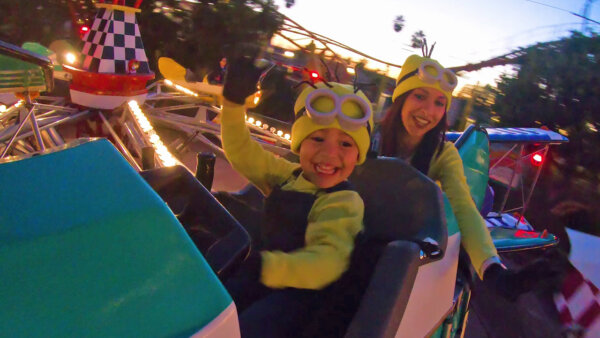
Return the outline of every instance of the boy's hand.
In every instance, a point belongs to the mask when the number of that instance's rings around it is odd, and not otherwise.
[[[239,104],[244,104],[246,98],[256,92],[257,88],[257,83],[261,75],[265,68],[260,68],[254,65],[254,58],[246,56],[240,56],[229,63],[226,74],[224,83],[223,94],[224,98],[232,102]]]
[[[260,282],[261,273],[262,269],[262,258],[259,252],[254,249],[251,249],[248,255],[242,263],[240,267],[236,273],[241,275],[250,280]]]

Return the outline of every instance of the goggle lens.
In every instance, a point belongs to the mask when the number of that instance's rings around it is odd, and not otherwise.
[[[429,65],[424,65],[423,68],[425,72],[428,76],[425,77],[427,77],[434,81],[440,77],[440,70],[433,64],[427,64]]]
[[[453,91],[457,84],[457,79],[455,74],[449,70],[442,68],[436,63],[430,60],[426,60],[421,63],[417,69],[404,75],[403,77],[398,80],[396,85],[398,85],[402,82],[413,76],[418,76],[420,80],[428,84],[432,84],[439,82],[441,89],[445,91]]]
[[[443,81],[441,82],[445,87],[446,88],[442,87],[442,89],[449,91],[454,89],[456,87],[457,83],[457,78],[455,74],[448,70],[445,70],[443,74]]]
[[[308,117],[316,123],[323,125],[331,124],[337,117],[341,127],[348,130],[353,131],[365,126],[369,129],[368,124],[372,114],[370,105],[362,98],[354,94],[349,94],[342,97],[337,96],[332,90],[321,88],[313,91],[307,96],[305,110]]]
[[[319,107],[319,109],[315,109],[322,113],[327,114],[334,112],[336,108],[336,100],[330,97],[326,96],[320,96],[316,97],[312,97],[312,98],[311,102],[307,103],[312,107]]]

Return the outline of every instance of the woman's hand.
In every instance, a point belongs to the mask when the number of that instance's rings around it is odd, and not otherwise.
[[[492,264],[485,270],[483,278],[483,283],[489,286],[505,299],[514,302],[521,294],[540,288],[558,283],[563,274],[560,270],[559,264],[553,264],[546,259],[542,258],[531,263],[518,270],[512,270],[506,269],[499,264]]]

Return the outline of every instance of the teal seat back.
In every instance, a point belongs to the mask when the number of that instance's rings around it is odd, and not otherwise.
[[[484,202],[489,177],[488,173],[489,167],[489,140],[487,134],[484,129],[472,125],[456,140],[455,145],[463,162],[464,172],[471,195],[478,209],[481,210]],[[444,194],[444,199],[445,211],[449,235],[456,234],[459,230],[457,221],[447,196]]]
[[[455,143],[463,162],[466,179],[470,189],[471,195],[478,209],[481,209],[485,196],[489,178],[489,139],[485,129],[472,125],[470,125]]]
[[[74,337],[189,336],[210,322],[233,302],[230,297],[167,206],[107,140],[102,139],[85,143],[62,150],[17,161],[0,164],[0,277],[0,333],[12,337]]]

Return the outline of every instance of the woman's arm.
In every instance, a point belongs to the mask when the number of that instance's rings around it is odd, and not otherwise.
[[[256,141],[252,140],[250,133],[245,123],[245,107],[226,100],[224,102],[221,120],[221,134],[224,151],[228,160],[234,169],[240,173],[266,195],[269,194],[273,186],[283,183],[299,165],[288,161],[262,148]]]
[[[319,196],[315,202],[308,216],[308,225],[305,237],[306,245],[301,249],[287,253],[279,251],[265,251],[261,253],[262,259],[261,282],[270,288],[279,288],[290,287],[308,289],[320,289],[337,280],[348,267],[351,253],[354,247],[355,236],[361,231],[363,226],[364,204],[357,192],[345,190]]]
[[[440,155],[432,160],[428,176],[434,180],[441,182],[443,192],[446,194],[457,220],[461,235],[461,243],[470,257],[472,263],[481,278],[485,269],[492,263],[499,262],[498,255],[484,220],[477,209],[475,204],[471,197],[464,173],[463,163],[457,150],[452,143],[446,142]]]

